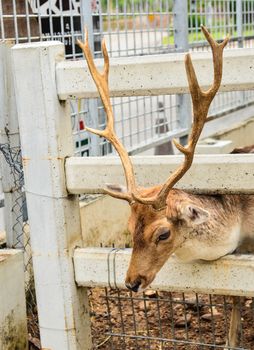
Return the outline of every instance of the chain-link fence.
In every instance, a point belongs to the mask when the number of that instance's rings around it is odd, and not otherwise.
[[[14,248],[18,248],[24,245],[23,239],[23,235],[24,231],[23,223],[27,221],[26,212],[25,201],[25,197],[23,191],[24,179],[21,156],[21,151],[20,147],[11,147],[9,143],[4,144],[0,144],[0,151],[4,158],[4,160],[7,164],[9,168],[9,174],[13,181],[13,187],[12,191],[15,195],[14,203],[15,203],[12,209],[15,219],[15,221],[12,228],[16,239],[12,246]]]
[[[8,247],[16,249],[23,249],[24,253],[25,288],[26,294],[29,329],[38,329],[37,320],[36,301],[34,285],[32,259],[27,211],[26,200],[24,189],[24,176],[22,162],[21,151],[20,147],[13,146],[9,143],[0,144],[0,156],[2,161],[1,164],[7,170],[3,173],[6,177],[7,173],[11,180],[12,186],[9,192],[5,193],[6,199],[5,213],[4,217],[8,221],[10,225],[7,229],[6,234],[13,237],[7,237],[7,241]],[[6,243],[6,240],[3,240],[3,247]]]

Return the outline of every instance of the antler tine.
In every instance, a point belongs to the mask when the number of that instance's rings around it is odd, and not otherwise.
[[[106,115],[107,122],[105,130],[98,130],[86,127],[86,130],[90,132],[98,135],[107,139],[114,146],[120,157],[124,170],[127,186],[127,193],[122,193],[109,190],[105,188],[104,192],[116,198],[126,200],[130,203],[134,202],[133,201],[132,193],[136,193],[136,189],[133,166],[127,152],[116,135],[114,129],[114,119],[112,107],[110,100],[109,89],[108,85],[109,65],[109,58],[108,53],[106,48],[105,39],[102,43],[102,48],[104,59],[104,68],[102,73],[98,72],[95,66],[92,54],[89,46],[88,39],[88,32],[85,27],[85,41],[84,43],[79,40],[77,41],[84,54],[87,61],[88,66],[93,79],[96,85],[103,104]]]
[[[167,196],[174,185],[180,180],[190,167],[193,160],[195,148],[204,125],[208,112],[211,103],[220,86],[222,77],[222,70],[223,62],[222,58],[223,54],[223,50],[229,40],[228,36],[222,43],[219,44],[215,41],[205,27],[201,25],[201,28],[212,49],[214,70],[214,80],[212,86],[206,91],[202,91],[199,85],[190,55],[188,53],[185,58],[185,65],[193,106],[193,124],[190,136],[189,137],[187,146],[185,147],[180,144],[175,140],[173,140],[175,145],[180,152],[184,154],[184,161],[181,165],[165,182],[157,196],[149,198],[142,198],[134,194],[133,196],[138,202],[152,205],[157,210],[163,209],[166,205]]]
[[[190,55],[191,54],[187,54],[185,58],[185,64],[188,81],[193,104],[193,127],[190,135],[188,144],[187,148],[182,147],[179,143],[175,143],[176,147],[185,155],[186,149],[191,149],[194,154],[195,147],[203,128],[208,112],[210,105],[218,90],[220,86],[222,77],[223,55],[223,50],[229,40],[228,36],[222,43],[219,44],[215,41],[205,27],[201,26],[203,32],[212,49],[213,58],[214,74],[214,78],[212,86],[206,91],[202,91],[199,85]]]
[[[87,128],[87,130],[100,136],[106,137],[109,131],[109,130],[113,128],[113,118],[112,107],[109,100],[108,80],[109,66],[109,59],[104,39],[102,43],[102,48],[104,59],[104,68],[103,73],[99,73],[95,66],[92,54],[89,46],[88,39],[88,31],[85,27],[85,41],[84,43],[79,40],[76,41],[80,47],[85,55],[90,72],[99,92],[106,113],[107,121],[107,125],[104,131]]]

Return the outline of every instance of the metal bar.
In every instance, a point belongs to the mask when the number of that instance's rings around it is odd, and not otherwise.
[[[238,43],[238,47],[241,48],[243,47],[243,27],[242,18],[243,14],[242,9],[242,0],[237,0],[236,3],[236,21],[237,31]]]
[[[17,19],[16,4],[16,0],[12,0],[13,12],[14,28],[15,38],[15,42],[18,43],[20,38],[19,37],[19,33]]]
[[[243,26],[242,19],[243,13],[242,9],[243,3],[242,5],[242,0],[237,0],[236,3],[236,25],[237,29],[238,45],[239,48],[242,48],[244,43],[243,32]],[[242,104],[244,104],[245,94],[244,90],[243,92],[240,92],[240,99],[242,102]]]
[[[174,37],[175,47],[179,53],[181,51],[183,52],[188,51],[189,46],[188,41],[188,5],[187,0],[178,1],[180,0],[174,2],[173,10],[174,20]]]
[[[94,37],[93,18],[92,9],[92,2],[85,0],[81,0],[81,17],[82,29],[85,25],[88,30],[88,38],[90,47],[93,55],[94,55],[94,50],[95,46]],[[88,102],[88,114],[87,112],[88,117],[86,121],[89,126],[93,128],[97,128],[99,123],[98,106],[98,99],[89,99]],[[99,146],[99,138],[93,134],[88,135],[90,139],[89,156],[96,156],[100,155]],[[83,39],[84,41],[84,33],[82,30]]]
[[[173,14],[174,12],[174,34],[175,48],[179,51],[186,52],[189,50],[188,37],[188,4],[187,0],[179,1],[174,1]],[[177,114],[177,118],[179,121],[180,127],[189,130],[191,125],[191,106],[190,99],[189,95],[185,95],[181,94],[176,96]],[[189,135],[185,135],[180,138],[180,143],[184,145],[187,144],[188,136]]]

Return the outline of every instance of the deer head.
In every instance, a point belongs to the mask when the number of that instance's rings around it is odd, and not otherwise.
[[[173,189],[173,187],[189,169],[193,160],[195,148],[207,117],[209,107],[220,86],[222,75],[222,62],[223,50],[228,41],[227,37],[220,45],[213,40],[206,28],[202,26],[202,30],[212,49],[214,69],[214,80],[212,86],[206,91],[201,90],[193,67],[190,55],[186,54],[185,65],[193,106],[193,125],[186,147],[173,140],[176,147],[184,156],[184,161],[162,185],[146,189],[136,187],[133,167],[127,152],[116,135],[114,129],[114,119],[110,100],[108,83],[109,59],[104,40],[101,44],[104,57],[104,69],[101,74],[96,69],[88,43],[88,34],[85,30],[85,43],[77,41],[86,58],[89,69],[99,92],[106,113],[107,123],[105,130],[96,130],[86,127],[88,131],[103,137],[112,143],[119,155],[123,166],[127,186],[126,190],[121,186],[115,186],[105,189],[106,193],[116,198],[128,201],[131,207],[131,214],[129,220],[129,229],[133,239],[133,251],[126,279],[126,286],[133,291],[138,291],[140,287],[145,288],[152,282],[158,272],[172,253],[178,249],[186,238],[189,231],[207,220],[209,213],[200,206],[196,205],[191,195],[183,191]]]

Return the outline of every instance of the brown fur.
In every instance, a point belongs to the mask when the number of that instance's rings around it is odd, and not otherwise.
[[[212,256],[200,257],[209,260],[213,260],[231,252],[240,246],[241,242],[246,239],[253,239],[254,235],[254,195],[194,195],[177,189],[173,189],[168,196],[167,203],[167,210],[156,211],[150,206],[137,203],[131,206],[131,215],[129,221],[129,229],[133,238],[133,251],[131,260],[126,279],[126,283],[130,285],[140,279],[142,288],[147,287],[152,281],[157,273],[164,264],[170,255],[180,253],[185,245],[190,248],[190,259],[196,260],[200,256],[196,256],[195,248],[192,253],[192,245],[201,244],[212,252]],[[186,219],[184,216],[183,209],[190,204],[198,208],[203,208],[207,210],[209,214],[209,218],[203,223],[196,225],[192,218]],[[163,228],[170,229],[170,236],[166,241],[155,242]],[[231,244],[230,234],[239,226],[240,236],[237,242]],[[151,189],[143,190],[143,196],[149,196],[155,194],[159,191],[160,185]],[[219,251],[213,253],[213,246],[215,251],[218,245]],[[229,241],[228,248],[226,242]]]
[[[249,145],[251,146],[239,147],[241,148],[236,148],[231,152],[232,154],[247,153],[254,153],[254,145]]]
[[[230,253],[235,249],[239,253],[254,252],[254,195],[193,195],[177,189],[173,189],[168,196],[167,205],[167,210],[156,211],[150,206],[139,204],[132,205],[131,210],[131,215],[129,221],[129,228],[133,238],[133,251],[130,264],[126,278],[126,284],[130,287],[138,283],[144,288],[150,284],[171,254],[177,253],[186,242],[190,245],[194,245],[203,241],[205,248],[216,250],[216,246],[223,245],[226,241],[226,250],[223,255]],[[227,343],[227,346],[238,346],[241,327],[241,315],[239,309],[239,297],[232,297],[232,302],[233,306]],[[192,203],[199,207],[207,209],[210,213],[208,220],[201,224],[196,226],[186,222],[182,217],[182,206],[188,203]],[[241,234],[236,246],[227,246],[227,241],[230,236],[231,232],[238,224],[240,228]],[[156,243],[156,239],[161,229],[168,227],[171,232],[171,236],[167,240]],[[150,196],[155,194],[159,191],[160,186],[149,189],[143,190],[145,196]]]

